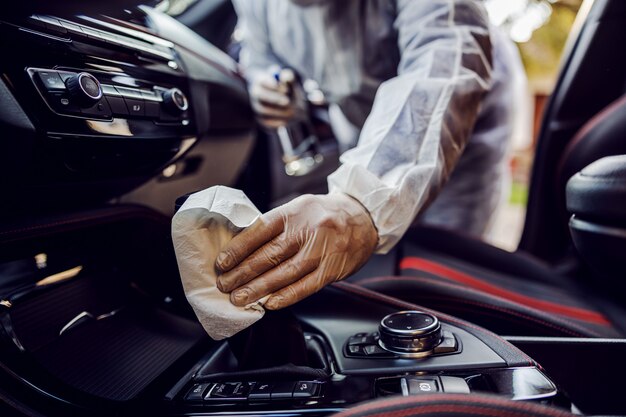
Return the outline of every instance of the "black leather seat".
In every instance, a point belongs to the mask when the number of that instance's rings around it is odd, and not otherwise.
[[[513,254],[498,249],[475,239],[446,230],[431,228],[420,228],[410,231],[395,253],[392,268],[382,269],[374,273],[367,269],[350,280],[370,289],[446,312],[472,321],[500,334],[516,335],[580,337],[620,337],[623,333],[604,315],[602,299],[596,299],[588,289],[582,289],[570,278],[530,255],[519,251]],[[605,156],[626,154],[626,95],[589,121],[572,140],[562,155],[559,172],[554,181],[556,193],[564,195],[568,179],[589,164]],[[566,225],[569,217],[563,200],[562,220]]]
[[[573,414],[560,409],[533,403],[512,401],[496,397],[480,395],[465,395],[434,394],[430,395],[419,395],[407,397],[392,397],[363,404],[334,415],[338,417],[458,417],[464,416],[489,417],[499,416],[520,417],[573,417]]]

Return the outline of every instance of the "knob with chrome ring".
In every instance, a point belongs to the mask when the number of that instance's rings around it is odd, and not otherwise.
[[[188,110],[189,106],[188,100],[184,93],[178,88],[171,88],[163,93],[163,104],[166,111],[171,114],[175,115],[179,115],[183,113]]]
[[[81,72],[70,77],[66,80],[65,84],[71,98],[75,100],[80,106],[87,107],[93,106],[103,98],[103,91],[100,82],[92,75],[85,72]]]
[[[418,311],[403,311],[386,316],[382,319],[379,328],[379,345],[384,349],[388,351],[405,357],[416,358],[426,357],[432,354],[435,347],[441,343],[442,338],[441,325],[437,317],[431,314]]]

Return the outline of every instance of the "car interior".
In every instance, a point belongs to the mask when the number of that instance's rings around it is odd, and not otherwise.
[[[326,177],[338,167],[340,147],[330,130],[323,103],[313,103],[311,127],[318,137],[314,168],[300,176],[286,168],[279,141],[268,131],[258,127],[249,101],[246,82],[237,64],[236,15],[230,0],[197,0],[174,17],[166,13],[164,3],[49,1],[40,0],[17,3],[0,14],[0,190],[0,416],[196,416],[265,415],[280,416],[456,414],[471,415],[626,415],[621,376],[626,372],[626,58],[620,51],[626,40],[626,3],[620,0],[585,1],[570,39],[557,85],[544,114],[533,171],[524,233],[517,252],[511,253],[459,233],[428,227],[414,227],[390,254],[375,257],[350,279],[328,287],[288,309],[268,313],[256,324],[226,341],[213,341],[205,332],[185,299],[171,239],[171,218],[189,194],[219,184],[243,190],[263,213],[300,194],[326,192]]]

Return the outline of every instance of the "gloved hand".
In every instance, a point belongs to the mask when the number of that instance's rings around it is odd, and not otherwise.
[[[292,89],[292,85],[295,81],[295,76],[291,70],[282,70],[280,77],[287,79],[280,82],[272,75],[268,73],[260,75],[253,80],[250,92],[252,106],[260,123],[265,127],[275,129],[286,124],[295,119],[303,117],[305,110],[305,104],[302,97]]]
[[[265,214],[251,226],[232,239],[217,257],[216,268],[223,273],[217,280],[217,287],[223,292],[231,293],[231,302],[237,306],[245,306],[271,294],[265,305],[268,310],[277,310],[291,305],[313,294],[327,285],[346,278],[359,269],[370,258],[377,244],[378,234],[368,212],[359,202],[344,194],[313,195],[302,196]]]

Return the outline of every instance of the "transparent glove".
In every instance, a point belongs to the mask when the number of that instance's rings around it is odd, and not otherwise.
[[[309,195],[300,197],[263,215],[258,221],[235,237],[217,257],[216,267],[222,274],[218,277],[217,286],[222,292],[231,293],[231,302],[237,306],[244,306],[271,295],[265,304],[266,309],[277,310],[289,306],[309,296],[330,284],[346,278],[362,267],[372,254],[377,244],[378,234],[367,210],[358,202],[345,194],[336,194],[316,196]]]
[[[258,76],[252,83],[250,90],[250,94],[253,108],[260,123],[267,128],[274,129],[286,125],[292,121],[303,117],[305,111],[306,105],[303,101],[303,97],[294,89],[295,75],[292,70],[281,70],[279,75],[280,81],[277,81],[275,76],[268,73]]]

